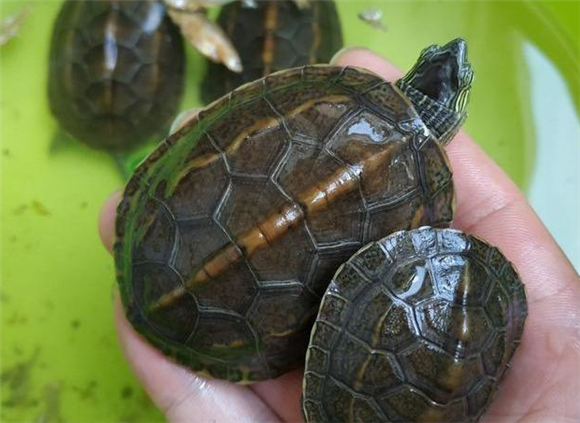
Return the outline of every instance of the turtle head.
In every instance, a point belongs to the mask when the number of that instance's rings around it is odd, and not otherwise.
[[[432,45],[423,50],[416,64],[397,84],[409,98],[426,125],[442,143],[447,143],[456,133],[466,117],[466,109],[473,79],[473,72],[467,58],[467,43],[463,40],[458,38],[442,46]]]

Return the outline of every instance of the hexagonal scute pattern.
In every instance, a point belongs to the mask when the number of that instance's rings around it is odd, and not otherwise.
[[[327,289],[313,330],[305,368],[303,409],[308,423],[363,421],[386,422],[476,422],[487,407],[505,372],[521,337],[527,311],[523,286],[511,264],[497,250],[482,241],[455,230],[424,227],[416,230],[397,232],[360,250],[340,268]]]
[[[233,240],[265,220],[271,214],[284,206],[288,201],[284,194],[277,186],[267,179],[259,178],[235,177],[232,181],[231,187],[224,197],[224,200],[215,214],[216,218],[224,228]]]
[[[236,381],[272,378],[300,365],[305,355],[307,340],[322,296],[338,267],[364,244],[394,231],[442,219],[430,207],[436,200],[421,188],[419,166],[423,149],[411,154],[410,140],[419,135],[395,124],[389,108],[381,113],[369,110],[357,93],[380,83],[378,76],[350,68],[317,66],[289,70],[242,87],[200,113],[196,121],[165,141],[135,172],[121,204],[117,228],[119,239],[115,247],[118,277],[126,307],[133,298],[147,297],[147,305],[138,315],[153,324],[133,323],[155,346],[195,370]],[[404,303],[428,297],[436,283],[430,274],[415,275],[413,266],[400,273],[398,286],[373,292],[380,307],[386,295],[392,303],[377,334],[371,320],[352,330],[371,348],[383,348],[385,353],[368,359],[386,371],[387,362],[397,372],[396,352],[413,344],[414,312]],[[393,250],[388,245],[370,249],[341,274],[342,294],[326,298],[335,307],[320,318],[332,323],[342,311],[346,312],[353,297],[367,288],[358,282],[366,277],[369,283],[390,268],[384,260],[391,262],[401,251],[399,243]],[[167,267],[172,283],[155,278],[135,279],[137,265],[158,265]],[[176,316],[186,316],[188,307],[198,316],[196,326],[186,326],[191,333],[174,333],[176,322],[165,321],[177,306]],[[230,340],[246,339],[250,332],[258,347],[223,341],[228,335],[225,322],[231,322]],[[222,322],[219,339],[202,330],[214,317]],[[399,96],[397,108],[410,107],[408,102]],[[410,286],[423,286],[412,295]],[[406,248],[414,251],[412,241]]]
[[[302,362],[304,352],[307,346],[310,335],[309,331],[305,331],[301,328],[311,325],[315,315],[314,311],[319,299],[313,296],[298,283],[292,285],[283,289],[277,289],[273,285],[261,290],[250,311],[246,314],[248,323],[260,334],[263,346],[262,353],[268,365],[268,371],[274,373],[284,373],[288,366],[299,366]]]
[[[167,204],[177,219],[184,220],[211,216],[219,203],[229,185],[230,178],[227,171],[227,165],[220,154],[208,136],[204,135],[184,159],[180,166],[181,170],[170,182],[170,193],[167,197]]]
[[[173,342],[185,342],[196,326],[199,312],[195,299],[189,295],[184,295],[169,307],[154,310],[153,306],[159,297],[165,293],[181,286],[182,282],[178,273],[171,268],[162,264],[144,263],[134,266],[133,285],[134,295],[129,301],[127,313],[129,318],[138,329],[152,331],[159,334]]]

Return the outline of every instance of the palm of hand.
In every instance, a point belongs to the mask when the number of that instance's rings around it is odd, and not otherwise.
[[[458,209],[454,227],[479,236],[498,246],[519,271],[527,290],[529,313],[521,345],[493,403],[484,416],[483,422],[573,422],[580,418],[580,287],[580,279],[557,245],[511,181],[465,134],[460,134],[449,146],[448,151],[452,164],[458,200]],[[218,380],[205,380],[170,362],[142,340],[130,327],[117,302],[117,321],[120,341],[135,372],[154,401],[165,413],[169,421],[224,422],[238,421],[259,422],[301,422],[300,399],[302,388],[302,371],[294,371],[274,380],[259,382],[249,386],[241,386]],[[346,51],[336,60],[336,64],[366,67],[391,81],[399,76],[399,72],[381,58],[366,50]],[[110,248],[113,229],[115,197],[106,204],[101,221],[101,233],[106,245]]]

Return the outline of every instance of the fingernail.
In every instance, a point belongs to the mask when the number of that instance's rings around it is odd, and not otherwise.
[[[371,50],[365,47],[361,46],[347,46],[349,47],[344,47],[335,53],[335,54],[331,59],[329,63],[331,64],[335,64],[339,61],[341,57],[347,53],[350,53],[356,51],[368,51],[370,52]]]
[[[192,108],[181,112],[175,119],[172,124],[169,133],[170,135],[176,132],[184,127],[188,121],[199,113],[200,108]]]

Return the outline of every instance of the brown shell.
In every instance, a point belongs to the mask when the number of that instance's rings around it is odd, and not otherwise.
[[[454,198],[451,172],[444,152],[429,134],[412,107],[396,87],[368,71],[328,66],[310,66],[280,72],[242,87],[210,106],[165,142],[139,167],[127,186],[119,210],[115,251],[119,285],[127,316],[136,329],[161,350],[191,368],[219,378],[242,381],[272,378],[302,364],[310,331],[323,292],[338,266],[365,244],[397,230],[426,225],[446,225],[453,217]]]
[[[168,17],[163,3],[159,0],[65,0],[54,25],[52,37],[49,63],[48,90],[50,109],[62,128],[76,139],[94,148],[112,152],[128,151],[158,135],[176,114],[182,95],[184,80],[185,58],[183,41],[179,31]]]
[[[410,232],[398,232],[363,248],[338,270],[325,295],[313,330],[306,361],[303,405],[307,422],[473,422],[478,420],[489,403],[498,386],[520,341],[527,312],[525,290],[515,270],[498,249],[475,237],[450,229],[421,228]]]

